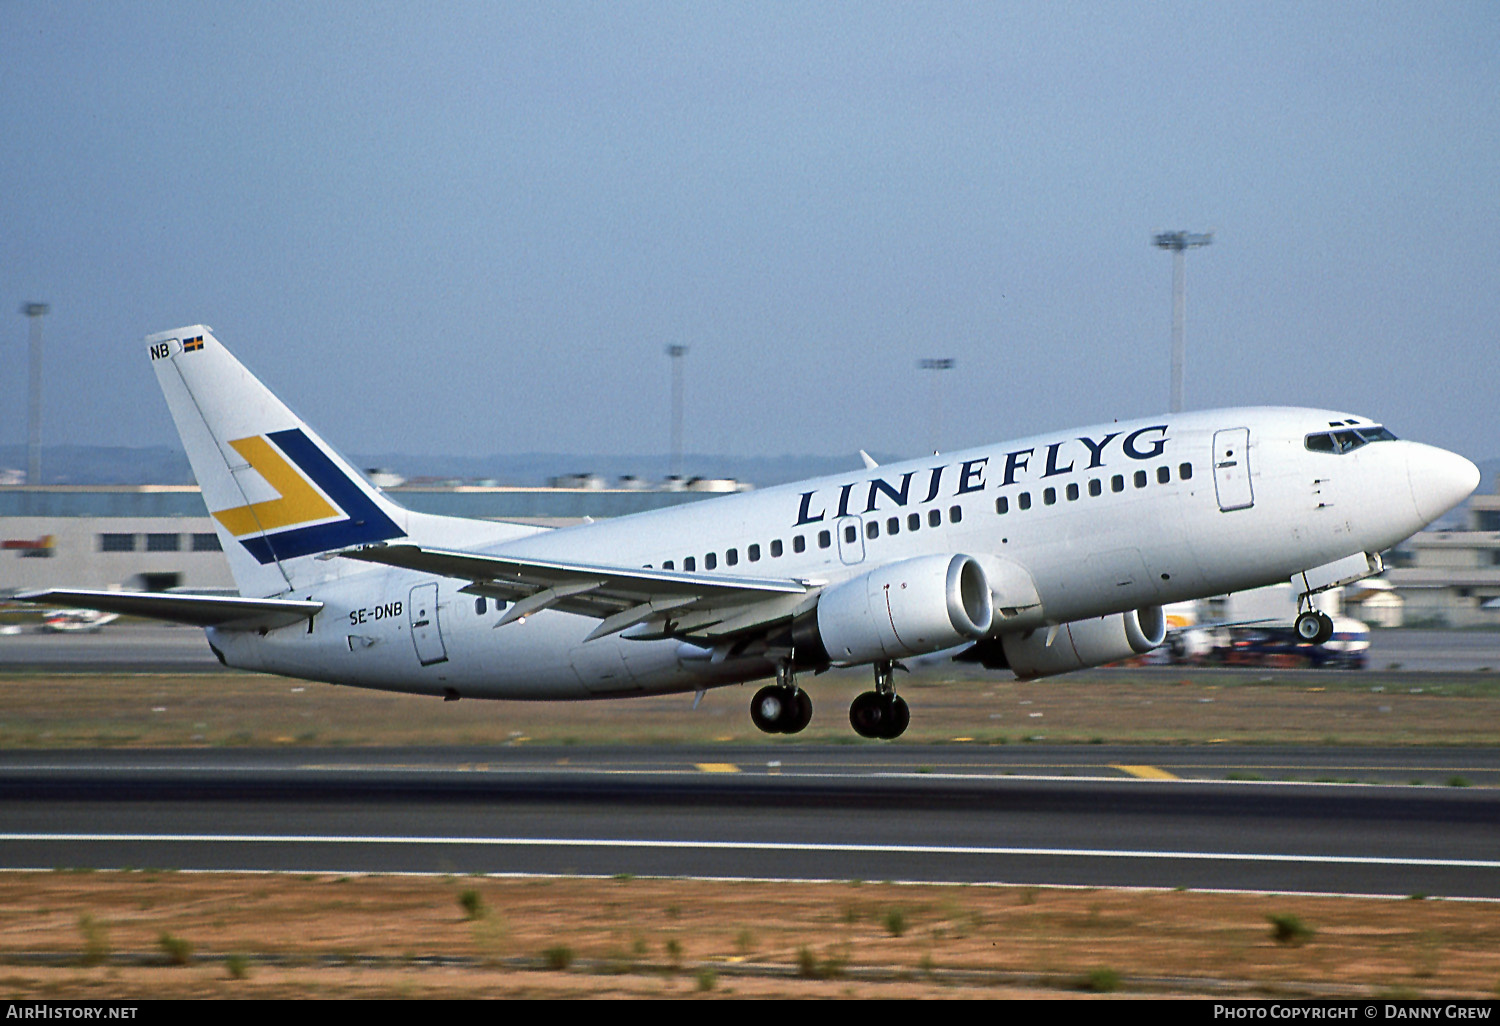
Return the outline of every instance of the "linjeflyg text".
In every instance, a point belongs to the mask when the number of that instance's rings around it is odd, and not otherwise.
[[[895,483],[882,477],[839,486],[833,512],[829,510],[833,490],[815,490],[801,493],[796,527],[851,515],[933,502],[947,487],[952,498],[981,491],[990,485],[985,475],[999,469],[999,480],[993,482],[995,487],[1004,487],[1035,479],[1043,479],[1106,466],[1115,448],[1131,460],[1148,460],[1162,456],[1168,441],[1166,425],[1151,425],[1123,434],[1111,431],[1098,440],[1083,436],[1003,454],[1003,464],[991,470],[991,455],[902,474]]]

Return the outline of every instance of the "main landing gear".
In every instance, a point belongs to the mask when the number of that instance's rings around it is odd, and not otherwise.
[[[900,736],[910,723],[910,713],[907,703],[895,693],[892,681],[893,663],[888,661],[874,663],[875,690],[863,693],[852,702],[850,708],[850,722],[856,733],[865,738],[892,739]]]
[[[796,734],[806,728],[811,721],[813,710],[810,698],[806,692],[797,687],[790,660],[778,666],[776,684],[763,687],[756,693],[751,704],[751,718],[757,728],[766,733]]]
[[[1294,623],[1294,630],[1299,640],[1305,643],[1316,645],[1322,645],[1331,639],[1334,633],[1334,623],[1329,615],[1311,606],[1310,600],[1304,595],[1301,601],[1307,605],[1298,615]]]

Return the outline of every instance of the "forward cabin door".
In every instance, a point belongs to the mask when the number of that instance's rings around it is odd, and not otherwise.
[[[1249,428],[1235,428],[1216,431],[1214,435],[1214,472],[1216,493],[1220,510],[1226,512],[1253,507],[1253,496],[1249,458]]]
[[[410,592],[409,610],[411,634],[419,662],[424,666],[445,662],[448,658],[441,632],[438,616],[438,584],[432,583],[413,587]]]
[[[859,516],[850,515],[838,519],[835,525],[837,533],[839,554],[842,562],[847,565],[853,565],[862,562],[865,557],[863,522]]]

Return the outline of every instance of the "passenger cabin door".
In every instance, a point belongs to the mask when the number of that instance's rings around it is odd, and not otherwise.
[[[409,597],[409,608],[411,635],[420,664],[424,666],[445,662],[448,658],[441,632],[438,615],[438,584],[432,583],[412,587]]]
[[[850,565],[862,562],[865,557],[863,522],[860,516],[851,515],[840,518],[835,524],[840,557],[843,564]]]
[[[1214,472],[1216,493],[1220,510],[1226,512],[1253,507],[1253,495],[1249,459],[1249,428],[1235,428],[1216,431],[1214,435]]]

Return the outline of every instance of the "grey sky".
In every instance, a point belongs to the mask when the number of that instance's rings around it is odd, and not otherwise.
[[[176,440],[139,339],[150,332],[202,321],[337,446],[350,452],[665,451],[668,443],[668,343],[687,343],[688,448],[742,454],[871,450],[910,454],[931,446],[932,408],[919,357],[956,357],[943,381],[945,449],[1167,407],[1171,258],[1148,245],[1154,229],[1215,230],[1215,245],[1188,255],[1188,405],[1303,404],[1349,409],[1478,459],[1498,454],[1494,394],[1500,375],[1500,8],[1493,3],[753,4],[0,2],[0,326],[0,441],[25,441],[25,300],[49,301],[45,441],[158,445]]]

